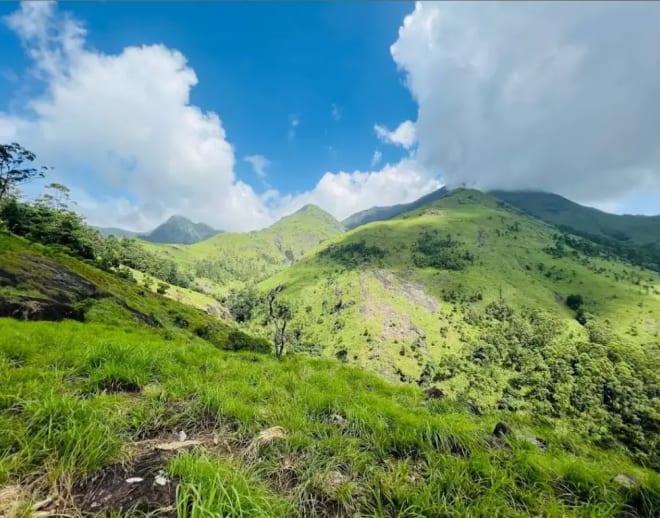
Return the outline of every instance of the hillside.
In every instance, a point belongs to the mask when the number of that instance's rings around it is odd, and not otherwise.
[[[635,465],[620,452],[603,450],[568,429],[520,412],[498,410],[481,416],[463,402],[424,395],[421,388],[388,383],[377,376],[332,360],[291,354],[280,361],[264,353],[229,351],[243,348],[263,350],[265,344],[199,312],[147,292],[135,284],[43,247],[0,233],[0,293],[4,314],[22,307],[14,316],[29,319],[0,318],[0,428],[12,432],[0,434],[0,512],[8,516],[177,516],[181,517],[452,516],[521,516],[653,516],[660,507],[660,479],[657,473]]]
[[[342,223],[347,230],[350,230],[357,227],[371,222],[387,220],[397,216],[402,213],[410,211],[442,198],[449,192],[444,186],[412,202],[404,204],[399,204],[391,206],[375,207],[356,213],[343,220]]]
[[[611,214],[592,208],[580,205],[558,195],[544,192],[524,191],[494,191],[490,194],[535,217],[564,229],[596,241],[616,252],[619,256],[632,258],[648,267],[660,272],[660,216],[622,215]]]
[[[601,237],[625,241],[629,240],[640,245],[660,245],[660,215],[654,216],[630,215],[617,215],[604,212],[597,209],[580,205],[556,194],[534,191],[494,191],[490,194],[538,218],[558,226],[568,227],[578,231]]]
[[[266,229],[247,233],[222,233],[202,242],[188,246],[174,245],[146,245],[150,250],[155,251],[175,261],[179,266],[192,272],[197,277],[209,279],[224,286],[241,285],[246,282],[258,282],[280,271],[296,262],[306,253],[328,239],[340,234],[344,231],[340,223],[330,215],[316,206],[307,205],[295,213],[285,217]]]
[[[573,420],[586,436],[601,436],[604,429],[637,456],[660,467],[660,460],[655,452],[659,451],[660,407],[655,392],[660,386],[660,280],[657,274],[616,260],[591,242],[560,233],[540,221],[504,207],[496,199],[475,191],[459,190],[431,204],[388,221],[368,224],[336,238],[312,255],[261,284],[263,294],[278,285],[285,287],[278,297],[290,303],[294,315],[289,324],[288,344],[292,349],[340,359],[380,373],[393,380],[439,386],[451,399],[467,401],[482,413],[507,408],[532,415]],[[270,337],[271,327],[262,327],[263,315],[256,311],[247,329]],[[568,308],[569,295],[579,295],[585,303]]]

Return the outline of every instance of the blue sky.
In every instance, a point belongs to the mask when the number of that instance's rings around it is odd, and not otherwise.
[[[233,3],[150,3],[107,2],[28,5],[1,3],[0,139],[17,139],[54,167],[53,178],[70,185],[82,211],[94,223],[145,229],[175,212],[231,230],[258,228],[307,203],[316,203],[340,218],[371,206],[409,201],[447,182],[485,188],[529,188],[550,190],[611,211],[660,213],[658,149],[644,138],[656,113],[641,102],[650,101],[659,77],[645,60],[649,43],[654,43],[659,8],[548,6],[421,4],[399,2]],[[605,49],[616,38],[624,36],[628,46]],[[631,76],[616,87],[608,87],[611,77]],[[604,125],[602,118],[621,121],[620,128]]]

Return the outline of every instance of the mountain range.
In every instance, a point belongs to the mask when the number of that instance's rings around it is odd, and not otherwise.
[[[148,233],[140,233],[114,227],[96,227],[102,236],[106,237],[110,235],[117,237],[127,237],[136,238],[155,243],[190,244],[205,240],[221,232],[204,223],[195,223],[184,217],[179,215],[173,215],[167,220]]]

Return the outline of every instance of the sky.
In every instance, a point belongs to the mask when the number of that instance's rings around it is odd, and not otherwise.
[[[548,190],[611,212],[660,214],[660,31],[660,4],[651,2],[409,3],[400,2],[84,3],[0,3],[0,142],[17,141],[36,153],[41,164],[53,166],[47,180],[65,183],[90,223],[146,231],[176,213],[230,232],[261,228],[311,202],[341,219],[368,207],[411,201],[443,185],[491,188]],[[42,186],[35,183],[24,188],[25,195],[35,195]]]

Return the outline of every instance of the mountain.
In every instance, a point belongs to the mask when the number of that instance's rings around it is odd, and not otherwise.
[[[221,232],[204,223],[194,223],[188,219],[182,216],[174,215],[151,231],[147,233],[141,233],[114,227],[94,227],[104,238],[112,235],[119,237],[138,238],[142,240],[154,243],[190,244],[205,240]]]
[[[209,238],[220,232],[203,223],[194,223],[188,219],[182,216],[174,215],[166,221],[147,234],[138,236],[144,240],[155,243],[190,244],[199,242]]]
[[[277,359],[268,353],[270,344],[204,314],[151,293],[136,284],[45,247],[0,232],[0,425],[11,432],[0,436],[0,510],[8,516],[38,515],[95,516],[267,516],[272,518],[339,516],[605,516],[656,516],[660,505],[660,481],[657,472],[634,461],[603,428],[546,417],[546,412],[506,406],[493,412],[457,395],[461,384],[451,393],[392,382],[339,361],[296,354]],[[642,426],[652,426],[658,415],[640,409],[639,381],[654,365],[631,371],[628,349],[588,342],[573,356],[567,372],[557,346],[557,360],[547,369],[545,334],[536,339],[512,321],[511,337],[531,339],[526,359],[536,368],[510,377],[512,393],[535,382],[528,399],[555,405],[570,394],[576,409],[611,405],[615,412],[632,412]],[[439,378],[463,377],[463,388],[485,394],[495,390],[506,367],[488,368],[498,353],[485,343],[475,352],[467,342],[450,342],[467,313],[448,302],[423,339],[418,333],[417,351],[470,351],[472,360],[447,363]],[[402,266],[407,229],[437,223],[439,211],[459,211],[452,221],[466,223],[468,207],[485,226],[482,241],[485,256],[500,249],[493,232],[519,220],[490,207],[480,208],[467,198],[464,204],[438,206],[398,222],[384,234],[374,226],[361,238],[388,248],[382,265]],[[354,242],[355,233],[294,266],[289,280],[304,283],[299,266],[309,269],[316,264],[342,280],[356,249],[336,249]],[[425,303],[414,284],[393,284],[375,269],[363,282],[370,295],[394,293]],[[377,308],[385,322],[396,321],[386,297],[366,309],[351,335],[368,343]],[[314,314],[335,281],[326,276],[316,300],[308,297]],[[573,394],[572,373],[585,372],[594,383]],[[328,321],[344,318],[341,310],[314,317]],[[432,346],[445,325],[450,328],[447,340]],[[351,286],[344,283],[346,311],[351,309]],[[603,404],[592,404],[587,395],[600,390]],[[403,359],[412,354],[402,335],[395,349],[405,348]],[[333,324],[352,350],[347,329]],[[649,456],[658,451],[652,437],[645,444]],[[355,273],[358,292],[362,289],[362,265]],[[532,227],[519,229],[519,239],[529,239]],[[401,232],[399,243],[379,239]],[[498,305],[497,318],[509,318]],[[613,423],[625,432],[625,419]],[[644,351],[631,352],[644,362]],[[300,225],[299,217],[284,223]]]
[[[611,214],[592,208],[583,206],[555,194],[535,191],[492,191],[492,195],[524,212],[565,230],[597,242],[619,256],[660,272],[660,216],[624,215]]]
[[[653,395],[660,386],[660,281],[658,274],[620,260],[598,244],[560,231],[481,192],[459,189],[429,204],[386,221],[375,222],[334,237],[293,265],[261,283],[262,294],[280,285],[280,298],[291,305],[290,348],[318,355],[339,358],[348,363],[380,373],[389,379],[439,388],[447,395],[475,406],[475,411],[488,413],[507,408],[547,419],[566,420],[584,431],[605,427],[616,444],[641,460],[660,467],[660,456],[645,451],[660,451],[660,436],[653,430],[660,425],[660,401]],[[250,333],[272,336],[271,325],[263,326],[264,314],[257,312],[246,328]],[[644,425],[634,416],[643,414],[650,420]],[[635,396],[625,394],[627,386],[635,386]]]
[[[222,233],[204,241],[187,246],[175,245],[146,245],[150,249],[176,261],[178,265],[195,273],[196,277],[203,277],[227,286],[248,282],[258,282],[298,261],[303,255],[324,241],[344,232],[342,225],[331,215],[314,205],[307,205],[296,212],[283,218],[271,226],[263,230],[244,233]]]
[[[445,186],[412,202],[390,206],[374,207],[355,213],[341,222],[348,231],[359,226],[375,221],[380,221],[390,219],[403,213],[425,205],[441,198],[447,195],[448,191]]]
[[[492,191],[490,194],[532,215],[550,223],[594,236],[621,241],[629,241],[643,246],[648,245],[658,246],[660,242],[660,215],[654,216],[630,215],[617,215],[604,212],[597,209],[583,206],[555,194],[536,191]]]
[[[130,238],[135,238],[139,236],[139,233],[132,231],[115,227],[93,227],[104,237],[108,237],[112,235],[119,238],[125,237]]]

